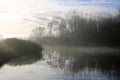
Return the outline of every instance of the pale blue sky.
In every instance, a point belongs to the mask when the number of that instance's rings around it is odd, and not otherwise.
[[[12,36],[26,36],[30,35],[32,31],[34,28],[42,26],[42,27],[46,27],[49,21],[53,20],[55,16],[62,16],[63,18],[64,13],[68,12],[69,11],[74,9],[78,11],[82,11],[87,12],[94,15],[94,14],[96,15],[97,13],[105,16],[110,14],[112,15],[116,15],[116,11],[115,8],[120,7],[120,0],[0,0],[0,34],[3,34],[3,36],[11,37]],[[47,27],[46,29],[46,33],[48,31]]]
[[[116,8],[120,7],[120,0],[56,0],[54,1],[58,4],[63,4],[69,6],[75,6],[79,5],[86,6],[93,6],[106,7],[111,7],[109,8],[113,7],[111,8]]]

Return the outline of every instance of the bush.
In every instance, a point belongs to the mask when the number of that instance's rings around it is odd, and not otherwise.
[[[8,39],[6,39],[0,42],[0,64],[1,66],[6,63],[13,65],[18,65],[29,64],[34,62],[42,58],[42,47],[35,43],[27,40],[23,40],[12,38]]]

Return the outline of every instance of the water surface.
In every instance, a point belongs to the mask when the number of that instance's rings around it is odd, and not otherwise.
[[[119,60],[120,58],[120,54],[119,49],[107,48],[103,47],[95,48],[86,47],[84,48],[55,48],[51,49],[48,48],[43,51],[43,59],[38,61],[28,65],[28,64],[20,66],[19,65],[15,66],[7,64],[3,66],[0,70],[0,80],[119,80],[120,72],[120,64]]]

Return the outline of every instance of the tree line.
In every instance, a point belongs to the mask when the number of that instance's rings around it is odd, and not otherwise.
[[[47,26],[51,29],[50,30],[49,36],[42,36],[44,29],[40,27],[34,30],[33,35],[32,37],[37,41],[42,43],[45,44],[50,44],[65,45],[69,45],[86,46],[107,46],[116,47],[120,46],[120,14],[120,10],[119,13],[117,16],[112,17],[99,17],[89,18],[81,17],[78,12],[70,13],[69,15],[69,12],[65,18],[61,18],[60,22],[56,22],[54,21],[51,26]],[[57,28],[58,32],[55,34],[59,34],[56,36],[52,35],[52,31],[53,32],[55,31],[52,29],[54,24],[58,26]]]

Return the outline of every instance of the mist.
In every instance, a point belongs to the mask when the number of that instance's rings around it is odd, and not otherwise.
[[[42,57],[42,47],[39,45],[33,42],[27,40],[23,40],[14,38],[11,38],[7,39],[0,41],[0,66],[3,66],[4,64],[15,65],[21,65],[30,64],[35,62],[41,59]]]
[[[113,47],[120,47],[119,40],[120,42],[120,37],[119,39],[120,34],[120,30],[119,26],[120,22],[120,11],[118,8],[118,13],[114,16],[110,15],[110,16],[103,15],[99,16],[88,14],[83,13],[81,16],[81,13],[78,11],[74,10],[70,11],[65,14],[65,17],[56,17],[55,20],[52,21],[52,20],[48,23],[46,28],[41,26],[34,29],[33,29],[32,33],[30,37],[30,39],[35,41],[41,44],[46,45],[55,45],[72,46],[96,46]],[[47,32],[46,30],[47,28]]]
[[[40,0],[0,0],[0,80],[59,80],[116,80],[120,80],[120,1],[118,0],[112,1],[114,0],[98,0],[100,1],[94,0]]]

